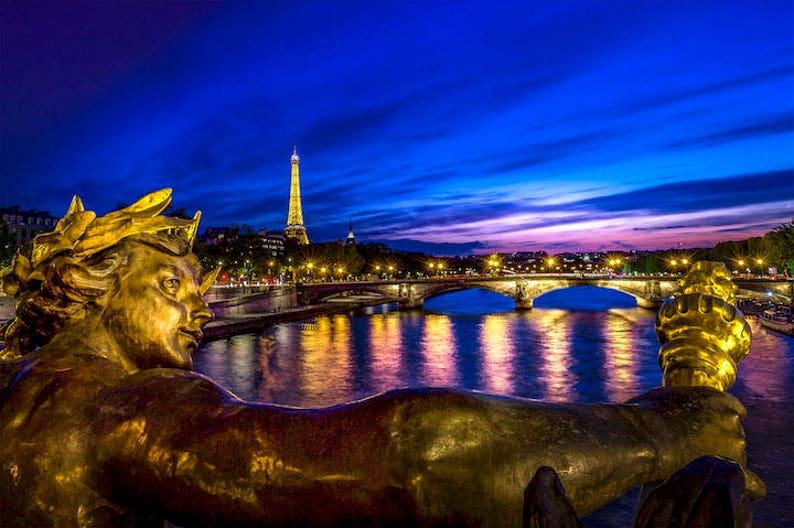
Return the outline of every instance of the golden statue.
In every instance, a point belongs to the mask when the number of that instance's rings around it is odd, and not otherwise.
[[[203,327],[212,317],[201,297],[215,277],[203,275],[190,251],[198,220],[180,220],[160,215],[171,199],[168,188],[145,197],[131,206],[97,219],[76,197],[53,233],[39,236],[3,275],[4,291],[16,297],[17,316],[2,328],[4,362],[0,362],[0,516],[2,526],[152,526],[164,519],[182,526],[446,526],[521,526],[523,493],[538,468],[548,466],[556,470],[577,515],[584,515],[642,483],[662,480],[701,455],[717,455],[745,465],[744,408],[735,398],[713,387],[682,387],[680,382],[650,392],[623,404],[554,404],[447,389],[398,390],[328,409],[300,409],[244,402],[208,378],[190,370]],[[698,339],[722,339],[723,328],[714,320]],[[763,484],[746,469],[748,490],[761,495]],[[685,355],[690,368],[708,352]],[[703,360],[722,368],[723,360]]]

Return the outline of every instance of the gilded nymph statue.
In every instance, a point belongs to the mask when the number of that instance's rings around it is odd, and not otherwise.
[[[3,328],[0,374],[0,525],[5,526],[158,526],[163,519],[181,526],[520,526],[524,488],[540,466],[554,467],[578,515],[588,513],[639,484],[663,479],[700,455],[718,455],[745,464],[744,409],[736,399],[715,387],[670,386],[657,389],[623,404],[554,404],[447,389],[396,390],[344,405],[323,409],[298,409],[242,401],[207,377],[192,371],[192,356],[212,315],[202,297],[214,277],[203,274],[190,249],[199,219],[181,220],[160,215],[170,201],[170,189],[146,196],[129,207],[98,218],[76,198],[52,234],[40,235],[3,276],[4,291],[16,297],[16,317]]]

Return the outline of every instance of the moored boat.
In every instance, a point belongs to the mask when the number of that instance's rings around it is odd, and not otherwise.
[[[794,314],[790,306],[782,306],[778,305],[772,309],[765,310],[759,314],[758,319],[761,325],[772,330],[789,335],[794,336]]]

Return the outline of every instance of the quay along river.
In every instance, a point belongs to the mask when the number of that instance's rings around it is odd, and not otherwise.
[[[619,292],[585,286],[552,292],[538,298],[532,311],[514,312],[512,300],[491,292],[471,289],[426,300],[424,310],[400,311],[393,305],[374,306],[359,312],[318,316],[299,322],[279,323],[256,334],[241,335],[204,343],[195,356],[195,367],[245,399],[303,407],[321,407],[346,402],[398,387],[444,386],[552,401],[621,402],[660,385],[661,376],[656,357],[658,346],[653,325],[655,312],[637,308],[632,298]],[[765,480],[769,495],[753,505],[755,527],[791,527],[794,521],[794,338],[770,332],[751,319],[753,338],[750,356],[739,366],[737,382],[729,391],[746,405],[749,466]],[[638,494],[636,490],[582,520],[586,528],[631,526]]]

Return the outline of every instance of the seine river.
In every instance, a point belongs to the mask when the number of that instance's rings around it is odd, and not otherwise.
[[[320,407],[350,401],[398,387],[445,386],[552,401],[620,402],[660,385],[661,376],[656,357],[658,346],[653,326],[655,313],[636,307],[632,298],[621,293],[586,286],[548,293],[536,300],[533,311],[514,312],[512,299],[481,290],[467,290],[427,300],[424,310],[400,311],[393,304],[369,308],[363,312],[322,316],[301,322],[278,324],[256,335],[242,335],[203,344],[195,358],[195,369],[210,376],[243,399],[305,407]],[[794,527],[794,338],[772,333],[751,322],[754,334],[750,356],[740,365],[737,383],[729,390],[748,407],[747,430],[750,467],[768,483],[768,497],[754,505],[755,527]],[[637,496],[636,491],[584,519],[585,527],[630,526]]]

